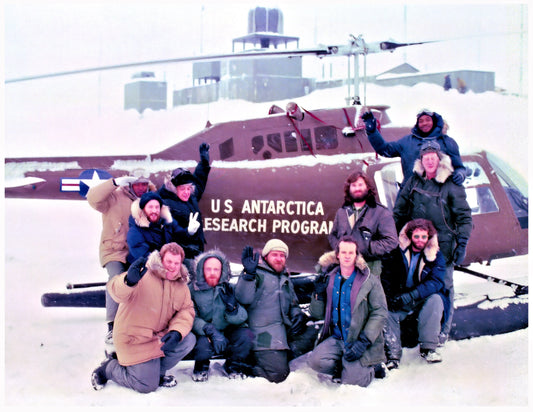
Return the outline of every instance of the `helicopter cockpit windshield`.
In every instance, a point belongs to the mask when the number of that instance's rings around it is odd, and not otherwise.
[[[498,178],[504,189],[507,196],[520,223],[521,228],[525,229],[528,228],[528,187],[526,181],[514,170],[507,165],[499,158],[493,154],[487,153],[487,158],[494,169]]]

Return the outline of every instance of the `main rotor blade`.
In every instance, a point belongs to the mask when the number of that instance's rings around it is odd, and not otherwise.
[[[291,50],[270,50],[266,49],[252,50],[234,53],[174,58],[168,59],[126,63],[114,65],[89,68],[35,75],[16,78],[6,79],[5,83],[12,83],[78,74],[119,69],[152,65],[219,60],[223,59],[254,58],[281,57],[294,57],[308,55],[314,55],[318,57],[331,56],[350,56],[360,54],[377,53],[387,51],[393,51],[399,47],[424,44],[433,42],[433,41],[409,43],[399,43],[390,41],[370,43],[365,43],[363,39],[354,38],[353,41],[343,45],[321,46],[316,48]]]
[[[263,50],[224,54],[187,57],[181,57],[168,59],[126,63],[107,66],[103,66],[43,74],[8,79],[4,80],[6,84],[48,78],[93,72],[127,68],[151,65],[155,65],[175,63],[195,62],[217,60],[231,58],[269,57],[282,56],[293,57],[305,55],[315,55],[319,56],[333,53],[326,47],[323,48],[292,50],[271,51]]]

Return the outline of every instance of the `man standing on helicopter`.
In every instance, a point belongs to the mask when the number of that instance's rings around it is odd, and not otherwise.
[[[412,128],[411,133],[393,142],[386,142],[380,133],[377,126],[377,121],[370,110],[365,111],[362,116],[369,141],[374,149],[379,155],[390,158],[395,157],[401,157],[402,171],[404,176],[401,186],[402,188],[413,173],[413,167],[420,152],[421,146],[429,141],[434,141],[440,146],[440,150],[451,158],[453,169],[452,181],[457,185],[462,185],[466,177],[466,169],[463,164],[461,158],[458,145],[454,139],[446,135],[446,124],[443,119],[438,113],[423,109],[417,115],[416,125]]]

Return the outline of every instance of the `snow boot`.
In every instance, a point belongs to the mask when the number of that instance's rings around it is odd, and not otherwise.
[[[113,345],[113,330],[114,322],[108,322],[108,331],[105,337],[105,344],[112,345]]]
[[[382,362],[382,363],[374,365],[374,377],[377,379],[384,379],[386,376],[387,368],[385,364],[385,363]]]
[[[386,368],[389,370],[391,370],[399,368],[399,360],[393,359],[389,359],[386,363]]]
[[[200,361],[195,361],[192,377],[192,380],[196,382],[206,382],[208,379],[208,374],[210,362],[209,359],[208,360]]]
[[[162,387],[166,387],[168,388],[176,386],[178,382],[177,382],[176,378],[172,375],[163,375],[161,376],[160,377],[159,386]]]
[[[243,366],[245,366],[245,365],[238,362],[235,362],[228,359],[223,365],[223,369],[225,373],[229,379],[245,379],[248,377]]]
[[[106,352],[106,359],[92,372],[91,377],[91,384],[95,390],[100,390],[104,387],[108,380],[107,376],[105,371],[108,364],[114,359],[116,359],[116,353],[114,352],[110,354]]]
[[[442,362],[442,357],[439,353],[434,350],[430,349],[421,348],[420,351],[420,355],[429,363],[435,363]]]

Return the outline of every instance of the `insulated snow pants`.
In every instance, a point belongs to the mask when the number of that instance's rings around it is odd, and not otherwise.
[[[374,377],[374,368],[371,366],[366,367],[361,364],[360,360],[349,362],[344,359],[344,342],[332,336],[320,343],[310,354],[308,360],[308,365],[314,370],[318,372],[334,376],[340,376],[342,384],[357,385],[363,387],[367,387],[372,381]]]
[[[196,342],[195,334],[189,333],[173,348],[165,351],[165,357],[153,359],[139,364],[128,366],[123,366],[119,364],[117,360],[112,360],[107,366],[105,372],[108,379],[113,381],[119,385],[127,387],[141,393],[147,393],[155,391],[159,386],[160,376],[164,375],[166,371],[172,368],[192,350]]]

